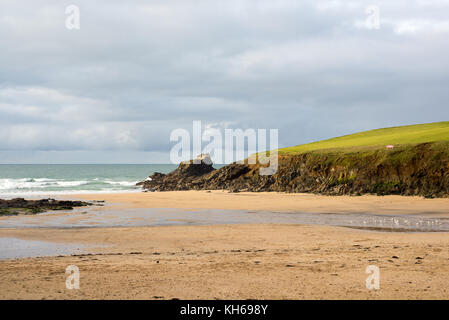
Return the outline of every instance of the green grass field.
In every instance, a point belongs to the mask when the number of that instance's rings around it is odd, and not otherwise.
[[[324,150],[329,151],[333,149],[337,151],[351,151],[383,148],[387,145],[401,146],[408,145],[414,145],[422,143],[444,141],[449,142],[449,121],[442,122],[403,126],[371,130],[321,141],[280,149],[277,151],[281,154],[299,154],[307,152],[319,151]]]

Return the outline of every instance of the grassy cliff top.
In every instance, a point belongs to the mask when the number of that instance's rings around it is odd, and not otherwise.
[[[442,122],[403,126],[386,128],[371,130],[320,141],[291,147],[283,148],[278,150],[280,154],[298,154],[315,151],[334,149],[340,151],[353,151],[358,150],[383,148],[387,145],[401,146],[402,145],[414,145],[429,142],[437,142],[442,141],[449,142],[449,121]]]

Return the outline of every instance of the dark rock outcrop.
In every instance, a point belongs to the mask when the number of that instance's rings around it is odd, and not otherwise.
[[[71,210],[75,207],[79,207],[92,205],[91,203],[79,201],[58,200],[52,199],[30,200],[26,200],[23,198],[14,198],[16,199],[6,200],[0,199],[0,215],[32,214],[40,213],[45,211],[56,210]]]
[[[343,195],[348,194],[357,195],[369,193],[381,195],[391,194],[408,195],[418,195],[428,197],[449,197],[449,143],[427,143],[418,145],[398,147],[394,150],[374,149],[364,151],[344,152],[325,152],[307,153],[296,155],[284,155],[279,157],[279,168],[275,174],[268,176],[263,176],[259,174],[260,165],[251,165],[234,163],[216,170],[211,165],[203,163],[197,164],[190,162],[181,164],[179,168],[168,174],[155,173],[150,180],[139,183],[145,190],[154,191],[187,190],[217,190],[224,189],[232,192],[245,191],[259,192],[264,191],[295,192],[302,192],[332,195]]]
[[[137,184],[143,186],[144,189],[152,191],[186,190],[194,188],[197,184],[197,182],[202,180],[201,177],[215,171],[209,157],[201,158],[203,157],[181,163],[177,169],[167,174],[164,174],[157,172],[152,175],[148,179]]]

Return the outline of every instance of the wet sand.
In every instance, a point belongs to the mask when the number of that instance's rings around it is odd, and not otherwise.
[[[0,229],[0,237],[45,241],[59,243],[77,243],[89,248],[90,254],[8,260],[0,260],[0,298],[25,299],[284,299],[447,299],[449,295],[449,233],[419,233],[373,232],[340,227],[278,224],[243,224],[231,225],[54,229]],[[447,215],[449,199],[429,199],[393,197],[327,197],[304,195],[270,194],[233,194],[218,192],[170,192],[158,193],[78,196],[87,199],[113,201],[111,208],[212,208],[232,210],[265,210],[315,212],[343,212],[389,214],[424,214],[441,217]],[[380,290],[368,290],[365,286],[367,265],[377,265],[380,269]],[[77,265],[80,271],[80,290],[68,290],[65,286],[67,265]],[[95,210],[108,210],[107,206]]]
[[[280,212],[245,210],[202,209],[164,208],[123,208],[119,209],[108,205],[105,209],[96,207],[66,212],[49,212],[32,216],[22,215],[0,217],[0,229],[11,228],[88,228],[163,226],[244,224],[281,224],[304,225],[317,225],[346,227],[365,230],[374,230],[388,232],[449,232],[449,217],[430,217],[426,214],[405,214],[397,215],[362,213],[345,213],[291,212]],[[0,250],[0,259],[2,255]]]

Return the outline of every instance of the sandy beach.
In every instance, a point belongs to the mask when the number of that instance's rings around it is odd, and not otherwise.
[[[0,229],[0,236],[60,243],[75,243],[88,247],[84,254],[49,257],[0,260],[0,299],[447,299],[449,276],[449,233],[373,232],[340,227],[278,224],[245,224],[241,225],[174,226],[114,228],[41,229]],[[250,210],[266,210],[280,212],[327,212],[332,213],[421,214],[442,217],[448,216],[449,199],[429,199],[394,196],[331,197],[299,194],[203,192],[190,191],[184,192],[106,194],[66,196],[71,199],[106,200],[107,205],[93,210],[107,210],[111,208],[164,208]],[[80,271],[80,290],[68,290],[65,285],[66,269],[70,265],[77,265]],[[369,264],[380,268],[380,290],[368,290],[364,284],[368,275],[364,272]]]
[[[361,196],[329,196],[309,194],[265,192],[256,193],[250,192],[230,193],[226,191],[170,191],[172,192],[100,194],[87,194],[66,196],[65,199],[103,200],[115,205],[116,208],[180,208],[203,209],[252,210],[265,210],[279,212],[307,212],[352,213],[401,214],[421,214],[443,216],[449,216],[449,198],[427,199],[422,197],[386,196],[365,195]]]

